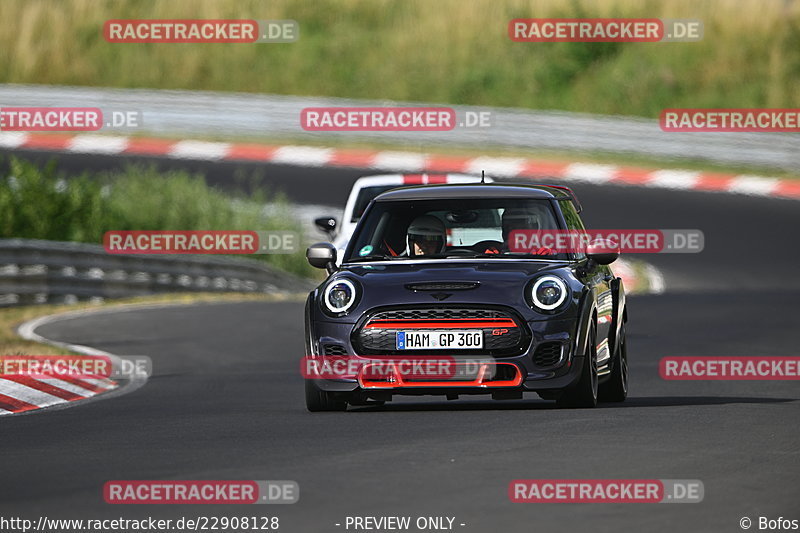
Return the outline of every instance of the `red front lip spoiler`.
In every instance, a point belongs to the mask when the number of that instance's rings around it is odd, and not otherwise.
[[[363,366],[360,370],[358,376],[358,382],[361,388],[370,389],[410,388],[449,387],[472,387],[481,388],[514,387],[518,386],[524,381],[518,366],[512,363],[496,362],[482,362],[477,364],[468,362],[454,362],[455,367],[473,365],[478,367],[475,377],[471,379],[459,379],[455,378],[443,379],[439,376],[428,381],[424,376],[404,376],[396,367],[392,367],[388,375],[377,377],[365,376],[365,370],[371,366],[382,363],[370,363]],[[493,379],[500,367],[509,367],[513,369],[515,376],[511,379]]]

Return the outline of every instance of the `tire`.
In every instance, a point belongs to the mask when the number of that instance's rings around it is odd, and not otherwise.
[[[310,379],[305,379],[305,397],[307,410],[311,412],[344,411],[347,409],[347,402],[337,397],[335,393],[328,392],[321,389]]]
[[[577,383],[564,391],[557,401],[557,406],[565,408],[593,408],[597,406],[598,390],[598,380],[596,346],[596,327],[593,323],[589,332],[586,353],[583,358],[583,365],[581,375]]]
[[[624,323],[620,330],[620,336],[618,350],[614,363],[614,367],[608,380],[600,386],[598,397],[599,401],[604,402],[623,402],[627,398],[628,386],[628,370],[627,347],[625,328]]]

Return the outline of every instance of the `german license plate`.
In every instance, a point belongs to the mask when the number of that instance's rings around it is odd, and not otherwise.
[[[483,334],[481,330],[423,330],[419,331],[398,331],[396,334],[396,346],[398,350],[413,349],[481,349],[483,346]]]

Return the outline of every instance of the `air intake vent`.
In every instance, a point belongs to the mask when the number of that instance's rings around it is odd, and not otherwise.
[[[333,344],[325,344],[323,347],[324,355],[335,356],[342,355],[346,355],[347,351],[345,347],[341,345]]]
[[[477,288],[480,284],[479,282],[425,282],[421,283],[406,284],[405,287],[410,290],[417,291],[431,291],[464,290],[469,290]]]
[[[562,344],[559,342],[546,342],[537,346],[533,356],[533,360],[536,365],[543,367],[548,367],[556,365],[561,359]]]

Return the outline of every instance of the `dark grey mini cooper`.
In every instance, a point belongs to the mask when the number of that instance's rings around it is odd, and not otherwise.
[[[304,364],[307,408],[312,411],[345,410],[348,405],[366,405],[389,401],[396,395],[441,395],[453,400],[466,394],[491,394],[494,399],[519,399],[528,391],[566,407],[594,407],[598,401],[625,401],[628,377],[625,334],[626,302],[622,281],[607,266],[617,258],[619,250],[592,244],[581,249],[559,250],[544,248],[519,249],[510,242],[516,232],[566,231],[584,232],[578,200],[567,187],[475,183],[403,187],[383,193],[369,204],[347,247],[341,266],[337,266],[336,250],[329,242],[310,246],[306,255],[313,266],[327,269],[329,277],[308,296],[305,311],[306,353]]]

